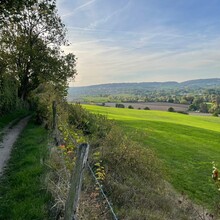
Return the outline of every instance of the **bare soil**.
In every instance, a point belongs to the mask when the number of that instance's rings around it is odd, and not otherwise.
[[[0,143],[0,176],[2,175],[4,168],[5,167],[10,156],[10,155],[12,148],[18,137],[23,130],[27,124],[30,118],[30,116],[27,116],[19,121],[17,124],[12,127],[10,126],[11,124],[4,129],[4,134]]]

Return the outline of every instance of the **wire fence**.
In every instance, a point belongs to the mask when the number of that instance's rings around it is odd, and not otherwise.
[[[114,220],[118,220],[117,216],[116,215],[110,202],[109,201],[108,197],[107,196],[104,191],[102,186],[96,177],[96,176],[91,167],[89,163],[88,162],[88,167],[95,181],[99,188],[102,195],[106,201],[111,212]]]
[[[88,158],[86,157],[86,165],[87,165],[89,170],[99,189],[102,196],[105,200],[111,213],[114,220],[118,220],[118,218],[113,208],[111,203],[103,189],[103,187],[102,185],[97,178],[96,175],[92,169],[91,165],[88,162]],[[58,130],[54,132],[56,136],[59,132],[58,127],[58,121],[65,130],[67,132],[68,136],[73,144],[76,145],[77,145],[77,141],[75,139],[71,134],[69,131],[69,129],[62,121],[60,117],[56,112],[56,105],[53,104],[53,108],[55,111],[54,116],[55,117],[53,121],[56,123],[53,127]],[[80,179],[79,182],[80,185],[75,186],[75,188],[80,189],[77,193],[75,193],[78,198],[73,198],[74,202],[75,200],[77,204],[72,204],[70,205],[74,207],[73,213],[69,219],[74,220],[76,220],[77,219],[76,214],[76,208],[78,205],[78,203],[80,196],[81,185],[82,183]],[[71,177],[71,185],[76,184],[72,181],[77,177],[79,178],[76,174],[79,172],[75,171],[74,170],[73,175],[75,175],[72,179]],[[81,162],[85,163],[85,158],[81,160],[83,161]],[[69,208],[69,204],[66,204],[66,208],[68,206]],[[68,198],[69,197],[71,192],[69,192]],[[68,199],[66,203],[70,202],[69,201],[69,199]],[[76,155],[79,157],[81,157],[81,155]],[[80,177],[82,180],[82,173]],[[77,147],[80,148],[80,145]],[[73,188],[72,191],[74,190]],[[55,109],[54,108],[55,105]],[[70,190],[71,191],[71,187]]]

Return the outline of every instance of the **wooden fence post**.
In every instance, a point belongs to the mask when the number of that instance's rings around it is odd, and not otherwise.
[[[88,155],[89,151],[89,145],[85,143],[79,146],[77,150],[77,154],[76,163],[72,174],[71,177],[70,187],[68,197],[65,205],[65,209],[64,220],[77,220],[76,214],[81,190],[83,174],[84,169],[87,162]]]
[[[52,124],[54,138],[57,146],[61,145],[62,143],[62,139],[60,133],[58,129],[58,123],[57,108],[57,102],[55,101],[53,101],[52,106],[53,117]]]

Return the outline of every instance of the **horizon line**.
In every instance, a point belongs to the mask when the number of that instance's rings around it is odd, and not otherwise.
[[[148,81],[132,82],[113,82],[105,83],[95,84],[78,86],[77,84],[77,86],[71,85],[73,86],[69,86],[69,88],[73,88],[86,87],[98,86],[102,85],[117,84],[132,84],[149,83],[173,83],[171,82],[175,83],[179,83],[179,84],[190,81],[203,80],[220,80],[220,76],[219,78],[215,77],[213,78],[200,78],[192,79],[181,81],[170,80],[164,81]]]

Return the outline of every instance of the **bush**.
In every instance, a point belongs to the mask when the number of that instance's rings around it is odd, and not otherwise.
[[[168,112],[175,112],[175,109],[173,107],[169,107],[168,110]]]
[[[106,116],[100,115],[96,115],[91,113],[85,109],[79,104],[74,104],[76,105],[69,105],[69,110],[68,123],[76,128],[76,129],[81,130],[82,130],[84,135],[95,135],[99,137],[100,138],[104,137],[106,134],[110,129],[112,122],[111,122],[108,120],[107,120]]]
[[[212,115],[215,117],[218,117],[218,115],[219,117],[218,112],[214,112]]]
[[[129,105],[128,107],[129,109],[133,109],[135,108],[131,105]]]
[[[18,83],[17,80],[10,76],[5,75],[3,78],[3,75],[0,75],[0,116],[16,110],[24,108],[23,103],[17,96]]]
[[[118,108],[125,108],[125,106],[124,105],[120,103],[116,103],[115,107]]]
[[[146,106],[144,109],[145,110],[150,110],[150,108]]]

